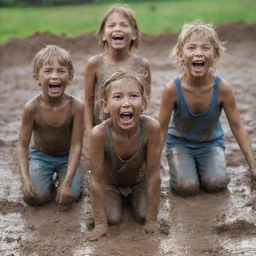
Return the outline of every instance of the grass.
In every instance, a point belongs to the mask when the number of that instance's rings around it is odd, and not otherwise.
[[[221,24],[238,21],[242,20],[249,24],[256,23],[256,0],[170,0],[168,1],[151,1],[128,4],[135,12],[141,31],[150,34],[157,34],[167,32],[176,32],[180,30],[181,26],[185,23],[196,19],[200,19],[206,22],[213,22],[216,24]],[[9,39],[15,37],[26,37],[38,31],[50,31],[55,34],[60,34],[64,33],[69,36],[73,36],[97,30],[99,26],[100,20],[108,5],[106,4],[101,4],[74,6],[29,8],[0,8],[0,43],[6,42]]]

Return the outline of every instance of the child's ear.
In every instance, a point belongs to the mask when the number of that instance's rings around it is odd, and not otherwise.
[[[132,41],[135,41],[137,38],[136,33],[134,31],[132,34]]]
[[[33,77],[35,81],[38,85],[39,86],[41,86],[40,82],[38,80],[38,75],[33,75]]]
[[[107,107],[107,103],[104,99],[102,102],[102,104],[103,112],[107,114],[109,113],[109,111]]]

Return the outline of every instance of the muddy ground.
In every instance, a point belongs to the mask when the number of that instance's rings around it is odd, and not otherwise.
[[[21,187],[16,158],[16,145],[22,108],[26,101],[41,92],[33,81],[31,62],[33,55],[44,45],[48,43],[54,43],[66,48],[71,52],[75,67],[75,76],[73,84],[67,89],[70,93],[82,99],[83,95],[83,70],[88,57],[99,52],[94,34],[88,34],[69,39],[64,35],[56,36],[46,32],[36,34],[24,39],[14,39],[5,44],[0,46],[0,181],[0,255],[75,255],[108,256],[112,255],[165,256],[169,255],[186,256],[210,255],[214,256],[229,255],[256,255],[256,192],[251,190],[249,179],[247,175],[248,168],[243,156],[233,137],[223,113],[222,121],[226,136],[226,157],[231,181],[226,192],[215,194],[208,194],[202,191],[197,197],[183,198],[173,195],[169,189],[169,177],[165,158],[163,155],[161,173],[162,179],[161,202],[159,219],[164,232],[154,235],[144,235],[140,233],[141,226],[134,222],[128,211],[125,212],[123,224],[117,227],[111,227],[109,236],[95,242],[87,242],[89,232],[87,225],[90,218],[90,205],[86,181],[89,175],[86,158],[81,160],[81,164],[84,174],[85,185],[83,198],[70,209],[60,207],[53,203],[43,207],[33,208],[27,206],[22,200]],[[256,149],[256,55],[255,47],[256,35],[256,25],[246,25],[241,22],[234,24],[230,24],[218,27],[220,38],[226,42],[227,52],[218,65],[217,73],[231,82],[233,86],[244,123],[252,139],[254,149]],[[151,115],[157,116],[159,110],[160,94],[164,84],[176,74],[176,67],[168,59],[169,50],[178,36],[167,34],[156,36],[143,35],[139,53],[148,58],[151,63],[152,73],[152,99],[149,111]]]

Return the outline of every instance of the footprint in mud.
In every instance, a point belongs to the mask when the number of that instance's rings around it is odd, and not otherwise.
[[[243,235],[255,235],[256,233],[256,225],[252,222],[250,222],[244,219],[236,219],[236,220],[224,223],[222,223],[215,227],[215,231],[219,234],[227,234],[231,236],[231,237],[235,237]]]

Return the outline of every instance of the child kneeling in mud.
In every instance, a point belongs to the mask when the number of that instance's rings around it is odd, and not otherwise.
[[[30,205],[40,205],[53,199],[55,195],[55,182],[52,175],[56,172],[59,185],[56,196],[56,201],[60,204],[69,204],[78,199],[81,191],[80,180],[80,170],[77,168],[80,156],[82,146],[83,128],[83,103],[79,100],[65,93],[66,87],[72,82],[74,71],[72,61],[68,52],[60,47],[53,45],[48,45],[37,53],[34,59],[33,74],[36,81],[42,90],[42,94],[27,102],[25,105],[22,116],[22,121],[17,146],[20,171],[23,187],[24,201]],[[33,140],[30,145],[31,135]]]
[[[214,74],[215,64],[224,48],[222,43],[218,38],[217,34],[212,25],[199,22],[184,25],[178,39],[177,43],[173,49],[173,56],[176,58],[180,68],[181,74],[167,84],[162,93],[159,121],[161,125],[161,144],[163,145],[167,132],[167,156],[171,178],[171,186],[173,191],[185,196],[197,194],[201,186],[209,192],[217,192],[225,188],[229,182],[229,178],[226,170],[224,146],[224,134],[219,120],[222,109],[224,109],[226,115],[233,134],[237,141],[249,165],[252,181],[256,183],[256,165],[250,140],[242,122],[237,107],[233,91],[229,83],[220,77]],[[169,121],[173,111],[172,122],[168,130]]]
[[[159,145],[160,137],[160,126],[157,120],[140,114],[147,105],[147,98],[145,94],[145,88],[146,84],[145,79],[134,72],[122,69],[118,69],[107,77],[104,82],[102,87],[101,96],[104,112],[110,115],[110,118],[93,128],[90,143],[89,157],[92,171],[90,188],[95,227],[92,233],[91,240],[96,240],[108,232],[108,223],[111,225],[120,224],[122,217],[122,200],[124,197],[128,198],[134,215],[137,221],[144,223],[144,231],[149,233],[157,231],[157,218],[160,190],[160,175],[159,171],[160,159],[161,154]]]

